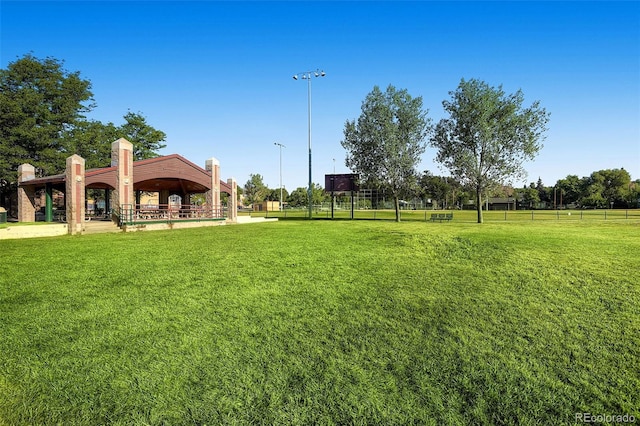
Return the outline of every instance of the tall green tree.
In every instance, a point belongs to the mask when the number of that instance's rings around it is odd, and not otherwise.
[[[584,191],[583,184],[580,178],[576,175],[568,175],[566,178],[558,180],[555,187],[557,191],[561,191],[563,204],[570,204],[579,203],[580,200]]]
[[[248,204],[252,205],[256,203],[261,203],[265,200],[268,195],[270,191],[267,186],[263,182],[263,177],[259,174],[250,174],[248,181],[244,184],[244,193],[245,199]]]
[[[529,107],[523,107],[524,95],[520,90],[513,94],[506,95],[501,86],[495,88],[482,81],[474,79],[467,81],[462,79],[456,91],[450,92],[451,100],[443,102],[443,107],[450,117],[441,119],[437,125],[431,143],[437,150],[436,160],[447,167],[453,176],[474,189],[476,196],[477,218],[478,223],[482,223],[482,195],[490,189],[512,178],[522,177],[526,175],[523,166],[524,161],[533,159],[542,147],[541,143],[549,115],[537,100]]]
[[[640,179],[638,179],[629,183],[629,190],[627,196],[627,201],[628,199],[627,206],[630,208],[640,208]]]
[[[21,164],[28,162],[36,167],[36,173],[41,176],[59,173],[64,167],[66,154],[69,150],[68,131],[85,118],[84,114],[92,110],[94,104],[90,81],[82,78],[79,72],[69,72],[63,68],[63,62],[53,58],[39,59],[31,55],[27,55],[9,64],[7,68],[0,70],[0,159],[0,178],[11,182],[15,181],[17,168]]]
[[[140,113],[133,113],[129,112],[123,116],[125,122],[118,127],[110,122],[104,124],[98,121],[92,120],[79,121],[75,126],[68,131],[66,155],[77,154],[85,158],[87,168],[104,167],[109,165],[111,158],[111,143],[120,138],[124,138],[130,141],[133,146],[134,160],[140,160],[159,156],[158,151],[166,146],[164,142],[167,134],[148,124],[145,117]]]
[[[285,198],[287,201],[289,206],[294,207],[300,207],[308,205],[308,188],[298,187],[293,191]],[[314,183],[312,186],[312,205],[318,205],[324,202],[330,201],[330,196],[319,183]]]
[[[541,202],[547,203],[551,203],[553,200],[553,187],[548,187],[544,185],[542,179],[539,177],[534,187],[538,192],[538,196]]]
[[[421,189],[421,195],[425,198],[430,198],[443,209],[446,205],[446,202],[452,192],[452,188],[448,183],[446,177],[432,175],[429,171],[424,171],[419,180],[419,184]]]
[[[593,173],[591,176],[582,178],[582,185],[583,189],[581,194],[580,203],[581,207],[603,208],[607,208],[607,201],[603,195],[604,185],[602,181],[593,179]]]
[[[344,131],[344,139],[340,142],[347,152],[346,166],[356,173],[360,174],[363,181],[378,189],[385,189],[394,199],[396,221],[400,221],[399,198],[417,189],[417,166],[426,148],[425,140],[431,128],[427,113],[423,108],[422,97],[412,98],[406,89],[398,90],[390,84],[384,93],[377,86],[367,95],[361,106],[361,114],[358,120],[346,121]]]
[[[607,169],[594,172],[588,177],[583,178],[584,190],[582,201],[582,205],[600,208],[614,207],[617,206],[621,207],[629,205],[629,194],[632,188],[630,174],[623,168],[621,169]]]
[[[146,118],[140,113],[134,113],[129,111],[124,117],[125,123],[118,128],[120,136],[132,143],[134,158],[138,160],[157,157],[159,155],[157,151],[165,147],[166,133],[156,129],[147,123]]]
[[[80,155],[86,161],[85,165],[87,169],[105,167],[109,166],[111,158],[111,143],[120,138],[122,134],[116,126],[112,123],[103,124],[102,122],[93,120],[82,121],[68,131],[68,137],[67,148],[65,154],[67,156],[74,154]]]
[[[84,116],[95,107],[90,81],[82,78],[79,72],[69,72],[63,68],[63,62],[53,58],[39,59],[29,54],[7,65],[6,69],[0,70],[0,204],[4,204],[7,194],[16,189],[17,167],[25,162],[35,166],[37,177],[60,173],[64,170],[66,158],[75,153],[85,158],[87,168],[104,167],[110,164],[111,143],[121,137],[127,138],[134,144],[134,158],[138,160],[158,156],[157,151],[164,148],[165,133],[150,126],[142,114],[129,112],[124,117],[124,123],[117,127],[112,123],[104,124],[98,121],[88,120]]]
[[[281,190],[280,188],[276,188],[274,189],[270,189],[268,190],[268,194],[266,198],[269,201],[283,201],[287,200],[288,195],[288,191],[286,189],[282,188],[282,194],[283,200],[280,200]]]
[[[299,187],[292,191],[289,195],[287,199],[290,207],[299,207],[304,206],[308,204],[308,188]]]
[[[530,186],[529,188],[525,186],[522,190],[518,191],[520,195],[523,205],[530,209],[535,209],[540,201],[539,194],[538,190],[534,187]]]
[[[330,194],[325,191],[323,186],[315,182],[312,186],[312,205],[319,205],[325,202],[330,201]]]

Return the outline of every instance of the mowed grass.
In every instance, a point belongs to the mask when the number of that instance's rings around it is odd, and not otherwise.
[[[576,413],[640,415],[640,221],[475,223],[437,223],[374,221],[284,221],[271,223],[171,231],[0,241],[0,424],[300,424],[574,424]]]

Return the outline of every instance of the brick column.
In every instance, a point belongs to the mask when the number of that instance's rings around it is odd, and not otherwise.
[[[82,233],[85,219],[85,159],[75,154],[67,158],[66,163],[65,180],[66,216],[68,227],[68,233],[72,235]]]
[[[206,200],[208,208],[212,210],[213,217],[221,217],[220,204],[220,164],[218,160],[212,157],[206,161],[205,169],[211,173],[211,189],[206,192]]]
[[[29,164],[23,164],[18,167],[18,222],[31,222],[35,221],[35,187],[31,186],[22,186],[21,183],[26,182],[35,178],[35,167]]]
[[[113,193],[113,211],[120,215],[120,208],[125,206],[129,208],[135,209],[135,201],[133,187],[133,145],[124,138],[121,138],[112,143],[111,154],[111,165],[117,167],[116,176],[116,187]]]
[[[228,213],[227,220],[234,223],[237,222],[237,183],[234,177],[227,180],[227,184],[231,187],[232,191],[228,198]]]

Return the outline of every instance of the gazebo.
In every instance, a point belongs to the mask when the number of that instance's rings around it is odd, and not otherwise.
[[[18,221],[27,222],[35,220],[36,192],[45,189],[45,221],[53,222],[53,190],[64,192],[65,216],[70,234],[83,233],[86,218],[86,190],[104,190],[104,212],[121,226],[149,223],[173,223],[181,221],[222,221],[237,222],[237,183],[232,177],[225,182],[220,180],[220,163],[215,157],[207,160],[204,169],[179,155],[175,154],[137,161],[133,161],[133,144],[122,138],[112,143],[111,167],[85,170],[85,160],[77,154],[67,157],[65,174],[35,178],[35,168],[29,164],[22,164],[18,170]],[[142,193],[156,193],[158,202],[152,205],[140,203]],[[226,213],[220,202],[220,192],[229,194]],[[205,194],[205,203],[192,203],[191,198],[195,194]]]

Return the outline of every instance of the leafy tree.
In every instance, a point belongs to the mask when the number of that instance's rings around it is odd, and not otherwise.
[[[281,191],[279,187],[275,189],[269,189],[268,195],[266,197],[267,200],[272,201],[281,201],[280,198]],[[284,201],[286,201],[288,196],[288,191],[284,188],[282,188],[282,196]]]
[[[427,112],[422,109],[422,97],[412,98],[406,90],[398,90],[390,84],[384,93],[376,85],[366,97],[361,106],[361,114],[357,121],[347,120],[344,130],[344,138],[341,144],[347,151],[346,165],[355,172],[360,174],[363,180],[373,187],[386,190],[394,199],[396,221],[400,221],[399,204],[400,197],[416,189],[417,175],[416,167],[426,147],[424,141],[430,130],[430,120],[426,117]]]
[[[267,187],[263,182],[263,177],[259,174],[250,174],[249,179],[244,186],[244,194],[246,202],[250,205],[261,203],[264,201],[269,193],[269,189]]]
[[[631,186],[631,179],[629,173],[623,168],[621,169],[609,169],[593,172],[590,177],[584,179],[585,185],[584,197],[582,201],[585,206],[591,206],[599,208],[604,208],[618,205],[623,206],[628,205],[629,193]]]
[[[133,147],[134,160],[140,160],[159,156],[157,151],[167,146],[162,143],[166,137],[165,133],[152,127],[146,122],[146,118],[139,113],[128,112],[124,117],[124,123],[117,127],[111,122],[104,124],[98,121],[81,121],[68,131],[68,148],[65,155],[77,154],[86,159],[87,168],[104,167],[109,165],[111,157],[111,143],[120,138],[124,138],[130,141]]]
[[[630,187],[631,179],[630,174],[623,168],[619,169],[608,169],[595,172],[603,178],[604,186],[603,196],[607,199],[609,206],[621,206],[626,204],[627,195]]]
[[[630,208],[640,208],[640,179],[635,180],[637,181],[630,182],[629,186],[628,197],[628,202],[627,206]]]
[[[324,202],[330,201],[330,194],[328,194],[320,184],[316,183],[312,185],[312,204],[314,205],[318,205],[323,203]]]
[[[85,158],[87,168],[104,167],[110,164],[111,143],[122,136],[133,142],[135,160],[158,156],[156,151],[164,147],[165,134],[149,125],[140,113],[127,113],[124,117],[125,123],[118,127],[111,123],[104,124],[98,121],[86,120],[84,115],[95,107],[90,81],[81,78],[79,72],[70,73],[63,68],[63,62],[52,58],[40,59],[27,55],[8,65],[7,69],[0,70],[0,203],[4,204],[7,194],[17,188],[15,183],[18,165],[28,162],[35,166],[37,176],[43,176],[61,173],[65,167],[66,158],[75,153]]]
[[[552,201],[552,196],[553,196],[552,192],[553,188],[546,187],[543,183],[541,178],[539,176],[539,178],[535,186],[535,187],[538,192],[538,196],[541,202],[545,202],[548,203]]]
[[[462,187],[460,187],[455,193],[454,191],[453,198],[455,203],[458,208],[463,208],[464,204],[469,204],[473,197],[473,193],[466,189]]]
[[[121,137],[121,133],[117,127],[112,123],[104,124],[98,121],[91,120],[89,121],[81,121],[73,128],[68,131],[68,145],[65,155],[78,154],[86,160],[86,169],[105,167],[109,166],[111,155],[111,143]]]
[[[562,194],[562,200],[563,204],[570,204],[579,203],[581,199],[584,190],[583,187],[584,186],[582,180],[576,175],[568,175],[566,178],[558,180],[555,186]]]
[[[542,138],[548,121],[548,114],[536,100],[529,108],[523,108],[524,95],[519,89],[515,94],[506,95],[501,86],[495,88],[482,81],[473,79],[468,81],[462,79],[456,91],[450,92],[451,100],[443,102],[443,106],[449,117],[440,120],[436,127],[435,134],[431,140],[432,145],[438,150],[436,159],[447,168],[464,185],[468,185],[475,190],[478,223],[483,223],[481,196],[493,187],[509,179],[524,176],[525,172],[522,165],[524,161],[533,159],[541,148],[539,142]]]
[[[265,200],[270,201],[278,201],[279,195],[279,189],[273,189],[267,188],[267,192],[265,198]]]
[[[530,209],[535,208],[540,201],[539,194],[538,190],[534,187],[525,187],[519,191],[522,201],[523,205]]]
[[[432,175],[429,171],[424,171],[419,181],[419,185],[421,189],[421,195],[425,198],[430,198],[437,202],[441,206],[445,207],[447,198],[452,191],[451,187],[448,183],[446,178],[439,176]]]
[[[146,118],[140,113],[133,113],[129,111],[124,117],[125,122],[118,130],[121,136],[125,138],[132,143],[134,158],[138,160],[157,157],[159,154],[156,152],[165,147],[166,135],[165,133],[152,127],[146,122]]]
[[[12,182],[16,180],[16,172],[19,165],[28,162],[36,167],[36,173],[41,176],[57,173],[64,169],[66,154],[69,150],[68,130],[77,125],[94,106],[90,81],[82,79],[79,72],[69,72],[64,69],[62,62],[52,58],[38,59],[31,55],[27,55],[7,65],[7,69],[0,70],[0,159],[0,178]]]
[[[288,196],[288,202],[291,207],[298,207],[307,205],[308,201],[308,188],[298,187]]]
[[[586,186],[585,190],[581,198],[581,207],[605,208],[607,205],[607,201],[602,194],[604,189],[601,183],[596,182],[592,182]]]
[[[308,188],[298,187],[288,195],[286,199],[290,207],[300,207],[308,205]],[[316,183],[312,185],[312,205],[318,205],[324,202],[330,201],[330,195],[324,191],[324,188],[319,184]]]

